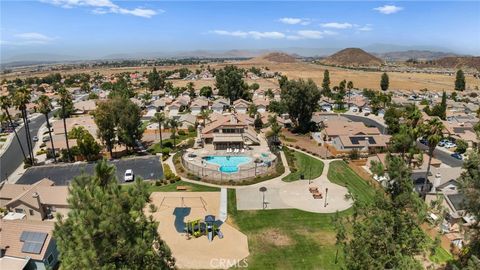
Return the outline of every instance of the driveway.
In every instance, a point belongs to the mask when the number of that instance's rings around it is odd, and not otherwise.
[[[16,183],[19,184],[32,184],[44,178],[48,178],[56,183],[56,185],[68,185],[74,177],[83,174],[81,173],[93,174],[95,165],[95,163],[77,163],[75,164],[69,164],[51,165],[32,167],[25,172]],[[132,169],[136,177],[141,177],[144,179],[158,179],[163,178],[163,170],[158,156],[147,156],[145,157],[140,157],[125,159],[109,161],[109,163],[115,165],[116,169],[116,176],[120,183],[123,182],[124,172],[128,169]]]

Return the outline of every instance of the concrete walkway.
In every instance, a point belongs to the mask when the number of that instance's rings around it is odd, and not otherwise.
[[[347,188],[330,182],[327,177],[330,163],[335,160],[324,160],[300,150],[293,149],[320,160],[324,163],[324,168],[321,176],[311,181],[305,180],[299,180],[292,182],[285,182],[281,179],[291,173],[284,153],[280,152],[281,159],[285,167],[285,172],[281,176],[255,184],[244,186],[226,186],[212,184],[188,179],[181,177],[183,181],[196,184],[214,187],[236,189],[237,210],[244,210],[281,209],[298,209],[310,212],[321,213],[332,213],[345,210],[351,207],[354,201],[350,199],[345,199],[348,192]],[[323,199],[314,199],[308,187],[317,187],[323,195]],[[173,172],[177,173],[171,156],[164,162],[170,166]],[[264,186],[267,190],[264,194],[260,190]]]

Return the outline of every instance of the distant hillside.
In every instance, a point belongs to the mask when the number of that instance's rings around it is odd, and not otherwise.
[[[379,66],[383,64],[382,60],[368,53],[361,49],[357,48],[346,48],[322,60],[322,63],[330,65],[347,66]]]
[[[257,62],[265,61],[279,63],[292,63],[297,61],[295,57],[291,55],[281,52],[273,52],[263,55],[262,55],[250,60]]]
[[[405,61],[411,59],[422,61],[431,60],[435,60],[446,57],[455,57],[460,55],[454,53],[438,52],[440,51],[419,50],[408,50],[406,51],[396,51],[384,53],[380,53],[374,54],[378,57],[388,61]]]
[[[446,57],[436,60],[435,63],[437,65],[446,68],[459,68],[463,67],[474,68],[480,70],[480,57],[478,56],[469,56],[465,57]]]

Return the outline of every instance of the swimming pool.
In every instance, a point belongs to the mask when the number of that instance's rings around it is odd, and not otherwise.
[[[238,166],[249,162],[252,160],[250,157],[244,156],[208,156],[203,158],[207,163],[216,164],[214,165],[219,165],[219,171],[226,173],[231,173],[238,172]]]

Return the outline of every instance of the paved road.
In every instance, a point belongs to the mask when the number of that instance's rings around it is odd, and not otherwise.
[[[450,156],[450,153],[448,153],[437,148],[434,151],[434,157],[446,164],[452,167],[460,167],[463,165],[463,161],[461,160],[459,160]],[[424,145],[417,141],[417,145],[420,149],[427,150],[428,150],[428,147]],[[428,162],[428,160],[423,161],[426,162]]]
[[[6,179],[11,174],[23,163],[23,156],[21,152],[20,146],[16,138],[13,139],[9,146],[0,158],[0,178],[2,181]],[[29,125],[31,138],[37,136],[39,128],[45,123],[45,117],[41,115],[35,119],[31,119]],[[27,155],[27,148],[26,131],[23,125],[17,132]],[[34,141],[33,150],[36,143]]]
[[[28,169],[16,183],[19,184],[32,184],[44,178],[48,178],[55,182],[56,185],[68,185],[73,178],[73,177],[83,174],[81,173],[93,174],[95,163],[82,163],[80,164],[72,164],[50,165],[32,167]],[[119,182],[123,182],[124,174],[125,170],[132,169],[136,177],[141,177],[144,179],[158,179],[163,178],[163,171],[158,156],[147,156],[141,157],[109,161],[109,163],[116,165],[116,172]]]

